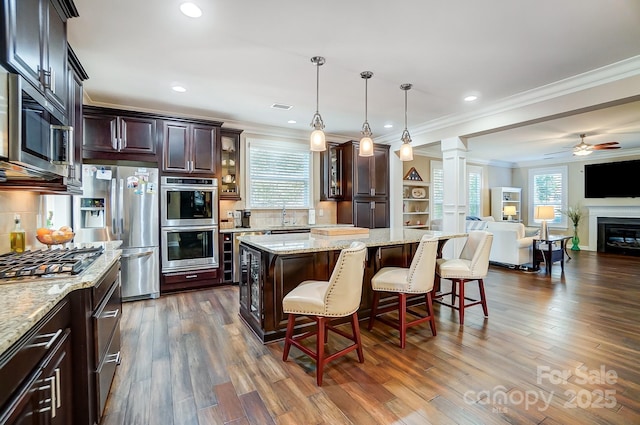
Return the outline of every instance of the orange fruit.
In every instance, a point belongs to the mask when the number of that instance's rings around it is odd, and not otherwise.
[[[52,230],[47,228],[38,228],[36,232],[38,237],[39,236],[48,235],[52,233]]]

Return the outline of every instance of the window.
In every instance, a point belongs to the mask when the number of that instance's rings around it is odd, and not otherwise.
[[[467,179],[468,201],[468,216],[482,217],[482,167],[476,166],[467,166]]]
[[[549,205],[554,206],[555,214],[554,220],[548,220],[547,224],[557,227],[567,227],[567,221],[566,216],[560,212],[567,209],[567,166],[560,167],[529,169],[529,209],[528,214],[530,223],[540,224],[542,220],[535,220],[534,212],[536,206]]]
[[[248,175],[247,187],[248,195],[248,204],[250,208],[260,209],[295,208],[309,208],[311,204],[310,200],[311,196],[310,181],[311,155],[307,145],[288,142],[278,142],[259,140],[252,140],[247,142],[248,147],[247,151]]]
[[[467,166],[468,215],[478,217],[482,216],[482,167],[476,166]],[[431,178],[432,194],[432,212],[431,210],[432,219],[443,219],[443,205],[444,187],[442,162],[438,161],[432,161],[431,166],[432,174]]]
[[[437,219],[442,220],[443,216],[444,185],[444,175],[441,161],[431,161],[431,181],[432,197],[430,201],[431,205],[431,220]]]

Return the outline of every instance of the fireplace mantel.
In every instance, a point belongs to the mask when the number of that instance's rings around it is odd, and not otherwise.
[[[587,249],[591,251],[597,251],[597,244],[598,230],[597,225],[598,217],[638,218],[640,218],[640,206],[587,206],[588,214],[589,236],[589,244]]]

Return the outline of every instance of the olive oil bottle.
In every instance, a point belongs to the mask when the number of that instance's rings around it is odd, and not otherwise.
[[[21,227],[20,215],[16,214],[14,220],[15,226],[14,230],[10,234],[10,248],[12,252],[18,253],[22,253],[25,251],[26,239],[26,235],[25,231]]]

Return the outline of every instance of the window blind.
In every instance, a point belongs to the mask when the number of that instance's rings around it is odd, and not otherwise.
[[[481,196],[482,186],[482,169],[479,167],[474,167],[470,166],[467,177],[468,187],[468,215],[478,217],[482,216],[482,200]]]
[[[437,161],[432,161],[431,164],[432,176],[431,185],[432,189],[431,212],[431,219],[442,219],[443,217],[444,184],[444,175],[442,165],[442,163]]]
[[[529,170],[530,193],[529,197],[530,205],[529,216],[531,222],[540,223],[540,220],[535,220],[535,207],[545,205],[554,207],[555,215],[554,220],[548,220],[548,223],[558,226],[567,226],[566,216],[561,211],[566,210],[567,202],[567,198],[566,181],[567,171],[566,167],[559,167],[555,168],[535,169]]]
[[[248,145],[248,164],[249,171],[248,186],[250,208],[260,209],[287,208],[310,208],[310,169],[311,155],[306,145],[302,148],[299,144],[285,142],[279,143],[256,141],[250,141]]]

